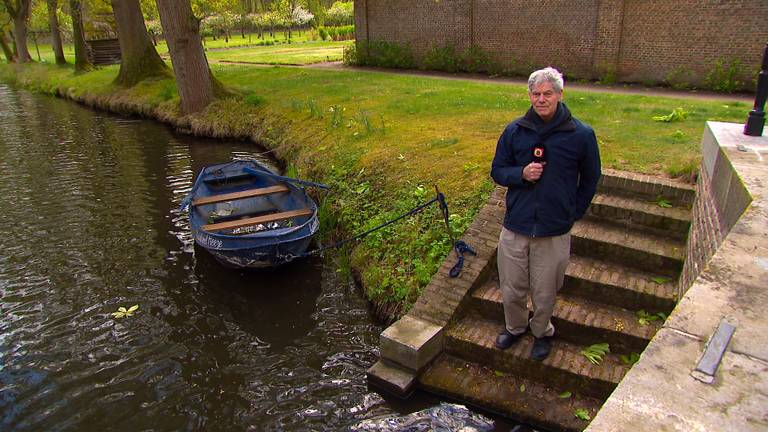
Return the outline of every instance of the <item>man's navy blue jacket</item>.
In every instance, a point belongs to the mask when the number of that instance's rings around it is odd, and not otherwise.
[[[491,175],[497,184],[508,187],[504,227],[517,233],[533,237],[557,236],[569,232],[573,224],[584,215],[595,193],[601,173],[599,152],[595,134],[591,127],[575,119],[563,103],[558,103],[557,111],[550,122],[544,123],[532,107],[524,116],[513,121],[507,126],[499,139],[492,164]],[[522,169],[533,161],[533,147],[543,143],[546,163],[541,178],[534,183],[523,180]]]

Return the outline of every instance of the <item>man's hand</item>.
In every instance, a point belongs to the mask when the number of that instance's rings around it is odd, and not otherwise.
[[[536,162],[532,162],[524,167],[522,172],[522,176],[524,180],[531,182],[535,182],[539,180],[543,172],[543,169],[546,162],[540,163]]]

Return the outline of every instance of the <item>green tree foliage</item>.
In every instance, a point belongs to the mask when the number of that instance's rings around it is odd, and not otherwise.
[[[354,6],[352,1],[337,1],[325,12],[325,24],[331,26],[340,26],[353,24],[354,20]]]

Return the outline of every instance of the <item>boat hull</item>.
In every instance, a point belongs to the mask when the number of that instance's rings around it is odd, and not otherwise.
[[[191,230],[197,245],[203,248],[224,266],[235,268],[271,268],[290,262],[304,254],[309,247],[319,227],[316,205],[304,189],[288,182],[275,179],[266,174],[261,176],[254,170],[272,172],[256,161],[237,161],[205,168],[198,177],[188,198]],[[228,218],[236,221],[240,215],[243,219],[252,214],[266,214],[300,209],[308,210],[305,215],[285,221],[273,222],[246,227],[246,229],[257,228],[252,232],[237,232],[238,228],[220,231],[210,230],[212,216],[229,212]],[[288,190],[283,193],[194,206],[196,200],[246,191],[250,189],[266,188],[283,184]],[[245,167],[249,167],[251,175],[243,175]]]

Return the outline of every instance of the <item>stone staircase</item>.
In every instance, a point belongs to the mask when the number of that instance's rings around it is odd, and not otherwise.
[[[660,320],[640,325],[636,311],[669,314],[676,304],[677,282],[685,256],[685,241],[690,224],[690,207],[694,197],[694,187],[645,177],[606,172],[601,180],[599,191],[586,217],[574,226],[572,233],[572,254],[563,289],[559,293],[553,317],[556,333],[550,356],[541,363],[528,358],[534,338],[528,333],[515,345],[504,352],[494,347],[495,338],[503,326],[503,311],[495,260],[489,260],[490,270],[481,275],[444,330],[443,351],[418,377],[419,384],[424,389],[510,416],[527,423],[550,430],[581,430],[589,423],[574,416],[577,409],[586,410],[590,417],[594,415],[631,366],[624,363],[620,356],[641,353],[661,325]],[[587,346],[608,342],[610,351],[597,366],[580,353]],[[659,197],[663,198],[672,207],[660,206]]]

